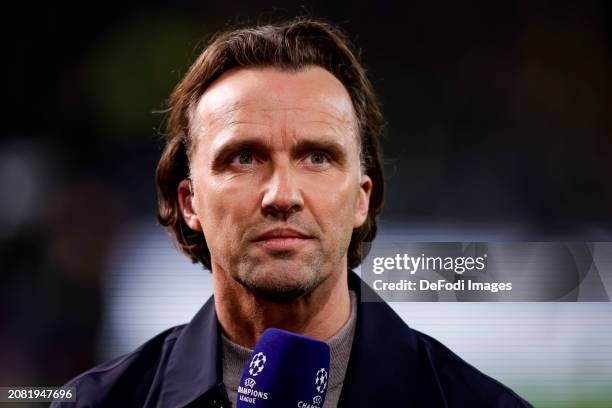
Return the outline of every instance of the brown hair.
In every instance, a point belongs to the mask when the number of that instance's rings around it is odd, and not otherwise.
[[[368,216],[363,225],[353,231],[348,251],[348,267],[353,268],[361,264],[362,252],[362,242],[370,242],[375,238],[377,227],[376,218],[381,209],[384,193],[383,175],[380,158],[379,140],[382,128],[382,116],[370,82],[357,56],[346,37],[336,28],[328,23],[308,18],[298,18],[278,24],[264,25],[224,32],[216,36],[196,60],[170,96],[165,138],[166,144],[156,170],[156,179],[159,201],[159,222],[169,230],[181,249],[194,263],[199,262],[206,268],[211,269],[210,254],[203,234],[190,229],[183,220],[178,201],[178,184],[189,176],[189,164],[188,157],[191,147],[189,120],[190,113],[206,89],[225,72],[233,68],[257,66],[296,70],[312,65],[320,66],[336,76],[345,87],[350,95],[357,118],[363,171],[371,178],[373,183]]]

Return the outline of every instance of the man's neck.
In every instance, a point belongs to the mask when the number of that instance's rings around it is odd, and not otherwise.
[[[338,271],[328,278],[309,294],[303,296],[289,304],[280,304],[260,299],[232,278],[222,269],[213,267],[213,281],[215,297],[215,306],[218,318],[225,335],[234,342],[248,348],[253,348],[260,337],[267,328],[273,327],[298,333],[324,341],[335,335],[350,317],[350,299],[348,289],[346,267]]]

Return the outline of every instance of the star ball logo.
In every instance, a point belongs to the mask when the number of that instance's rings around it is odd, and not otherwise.
[[[239,401],[251,404],[256,404],[257,400],[260,399],[267,400],[270,395],[266,392],[255,389],[256,381],[252,378],[249,377],[244,380],[244,386],[239,385],[238,390],[238,399]],[[259,352],[254,355],[249,365],[249,374],[254,377],[261,373],[265,366],[267,360],[266,356],[263,352]]]
[[[324,367],[322,368],[317,371],[315,379],[315,384],[317,391],[319,394],[323,394],[325,391],[327,386],[328,378],[328,374]]]
[[[265,354],[262,352],[258,352],[252,359],[249,366],[249,371],[250,375],[254,377],[261,373],[265,366],[266,360],[267,360]]]
[[[297,405],[298,408],[318,408],[323,401],[322,393],[323,395],[326,390],[328,383],[328,371],[324,368],[320,368],[316,374],[314,383],[316,387],[316,391],[322,395],[315,395],[312,400],[312,404],[303,401],[299,401]]]

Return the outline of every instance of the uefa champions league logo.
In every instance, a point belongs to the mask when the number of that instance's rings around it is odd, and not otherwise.
[[[249,374],[254,377],[261,373],[264,368],[267,359],[266,358],[265,354],[262,352],[258,352],[252,359],[249,365]]]
[[[327,386],[328,378],[328,374],[325,368],[322,368],[317,371],[315,379],[315,383],[316,389],[319,394],[323,394],[325,391]]]
[[[315,395],[312,399],[312,404],[308,403],[304,401],[300,401],[296,404],[298,408],[319,408],[323,401],[323,396],[321,396],[325,393],[328,383],[328,373],[325,368],[321,368],[316,372],[314,383],[316,390],[319,395]]]
[[[267,391],[256,389],[256,381],[252,378],[248,377],[244,379],[244,385],[238,385],[238,402],[241,403],[256,404],[258,400],[266,400],[270,397]],[[248,367],[248,373],[253,377],[259,375],[264,369],[267,359],[266,355],[262,352],[257,352],[252,358]]]

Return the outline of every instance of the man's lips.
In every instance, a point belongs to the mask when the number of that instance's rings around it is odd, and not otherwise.
[[[280,251],[289,251],[297,249],[314,237],[312,237],[302,232],[291,228],[277,228],[268,231],[256,237],[253,242],[258,245],[271,250]]]

